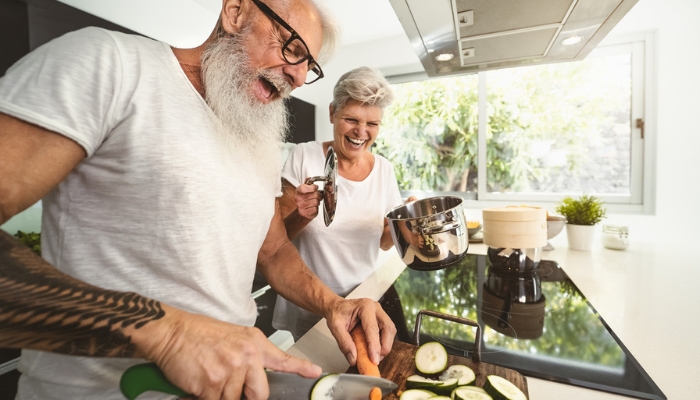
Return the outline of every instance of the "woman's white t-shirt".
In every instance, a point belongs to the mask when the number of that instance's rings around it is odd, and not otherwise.
[[[375,155],[375,164],[369,176],[360,182],[349,180],[339,176],[338,183],[338,196],[334,221],[326,228],[321,211],[297,236],[293,241],[302,258],[313,272],[336,293],[344,297],[371,274],[375,271],[380,249],[380,239],[383,231],[385,214],[402,202],[395,174],[391,163],[380,155]],[[296,188],[310,177],[322,175],[324,170],[325,156],[322,142],[310,142],[297,145],[287,160],[281,176]],[[316,315],[300,308],[278,296],[273,319],[273,326],[277,329],[289,330],[297,339],[321,319]]]

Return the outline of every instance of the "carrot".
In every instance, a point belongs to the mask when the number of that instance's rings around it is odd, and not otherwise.
[[[361,325],[357,325],[350,333],[356,346],[357,352],[357,357],[356,364],[360,374],[378,377],[381,377],[378,366],[371,361],[368,354],[368,347],[367,340]]]
[[[381,377],[378,366],[376,365],[370,360],[368,352],[368,345],[367,340],[361,325],[357,325],[350,333],[353,340],[356,346],[357,352],[357,356],[356,365],[360,374],[378,377]],[[381,400],[382,396],[381,388],[377,387],[371,389],[369,396],[369,400]]]
[[[382,396],[382,393],[380,388],[379,387],[375,387],[370,391],[369,400],[381,400]]]

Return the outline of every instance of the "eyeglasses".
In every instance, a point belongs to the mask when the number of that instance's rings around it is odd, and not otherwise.
[[[286,42],[282,48],[282,54],[285,61],[291,65],[297,65],[308,60],[308,71],[311,72],[310,76],[311,80],[307,80],[304,84],[310,84],[324,77],[323,71],[320,66],[311,55],[306,44],[296,31],[264,3],[259,0],[252,0],[261,11],[287,30],[290,34],[290,38]]]

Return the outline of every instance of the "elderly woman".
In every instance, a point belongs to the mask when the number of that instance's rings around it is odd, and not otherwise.
[[[380,249],[389,250],[393,244],[385,214],[402,203],[392,164],[383,157],[369,152],[378,135],[384,109],[393,102],[393,93],[388,83],[378,71],[362,66],[342,75],[335,86],[329,110],[330,121],[333,126],[334,139],[328,142],[310,142],[297,145],[287,160],[282,172],[283,195],[280,202],[288,234],[311,270],[338,295],[345,296],[375,270]],[[307,178],[319,175],[324,170],[325,154],[330,145],[337,153],[339,172],[337,205],[333,223],[326,227],[322,218],[318,218],[321,196],[316,185],[303,184]],[[278,297],[274,313],[273,326],[278,329],[290,330],[297,340],[321,318]]]

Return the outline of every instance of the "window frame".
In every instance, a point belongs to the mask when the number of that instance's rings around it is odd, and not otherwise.
[[[629,195],[600,195],[608,211],[614,213],[655,214],[656,135],[656,31],[610,37],[605,39],[591,52],[590,57],[627,53],[632,54],[632,94],[630,116],[631,126],[631,191]],[[486,126],[487,72],[478,72],[479,78],[478,110],[479,114],[478,139],[478,171],[477,192],[435,191],[400,191],[405,198],[415,194],[419,197],[449,195],[465,198],[465,208],[482,208],[524,203],[551,208],[566,195],[578,195],[578,193],[545,194],[491,193],[487,192],[486,175],[486,159],[480,155],[486,154]],[[428,79],[424,72],[386,77],[390,82],[395,84]],[[644,121],[644,138],[641,137],[641,129],[636,127],[637,118]]]

